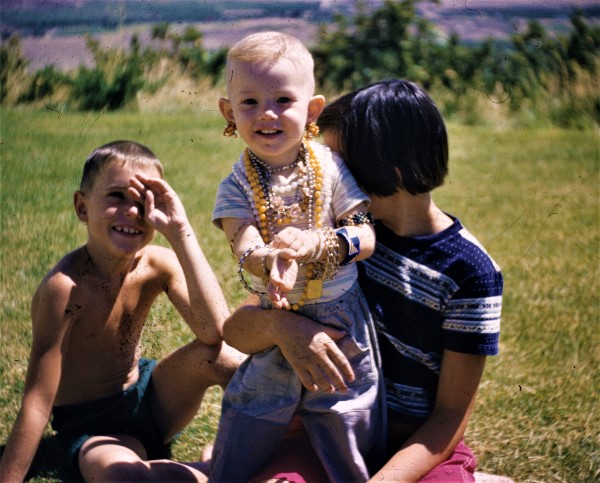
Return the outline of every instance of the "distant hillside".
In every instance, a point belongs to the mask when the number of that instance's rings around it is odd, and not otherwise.
[[[168,1],[148,0],[144,1],[134,0],[60,0],[3,0],[2,5],[2,13],[0,21],[0,33],[3,39],[15,31],[23,35],[43,36],[51,29],[61,34],[79,33],[83,30],[112,30],[125,26],[145,23],[168,22],[177,24],[271,17],[294,18],[307,18],[314,22],[331,20],[333,9],[320,7],[320,2],[303,0],[267,1],[230,0],[226,1],[196,0],[174,0]],[[346,11],[345,5],[352,5],[347,2],[337,2],[335,10]]]
[[[580,9],[591,23],[600,23],[600,2],[596,0],[441,0],[439,6],[427,1],[420,5],[419,9],[423,16],[429,19],[441,30],[447,34],[451,32],[457,32],[461,39],[469,41],[480,41],[488,37],[505,38],[521,30],[530,20],[537,20],[550,32],[559,32],[567,30],[569,25],[568,17],[576,9]]]
[[[210,50],[230,45],[250,32],[267,29],[280,30],[297,36],[309,45],[316,40],[318,28],[327,28],[335,14],[351,14],[356,4],[355,0],[287,0],[279,1],[257,0],[143,0],[1,0],[0,35],[2,41],[15,32],[21,36],[23,49],[30,62],[30,70],[35,70],[51,63],[66,71],[83,64],[90,65],[91,57],[85,46],[85,33],[91,33],[99,37],[104,45],[126,45],[135,31],[144,43],[149,41],[150,25],[161,22],[168,22],[174,30],[182,30],[190,23],[203,33],[203,45]],[[456,32],[464,42],[478,42],[486,38],[508,39],[514,33],[524,30],[528,21],[536,19],[550,32],[563,32],[569,29],[569,14],[578,7],[590,23],[600,23],[600,3],[596,0],[441,0],[439,4],[420,2],[418,8],[420,14],[433,22],[443,36]],[[373,0],[365,2],[366,8],[375,8],[383,2]]]
[[[348,14],[353,12],[357,4],[355,0],[229,0],[225,1],[203,0],[90,0],[0,0],[2,11],[0,18],[0,36],[4,39],[12,33],[17,32],[22,36],[42,36],[51,31],[62,35],[79,33],[86,30],[98,31],[111,30],[125,26],[145,23],[168,22],[179,24],[231,21],[276,17],[291,19],[303,18],[313,23],[329,22],[335,14]],[[573,8],[579,8],[589,17],[600,18],[600,3],[596,0],[442,0],[437,4],[427,0],[417,3],[418,10],[425,16],[435,21],[444,31],[458,26],[459,22],[470,22],[478,30],[487,25],[513,19],[537,19],[549,21],[566,17]],[[363,2],[365,10],[377,8],[383,0],[372,0]]]

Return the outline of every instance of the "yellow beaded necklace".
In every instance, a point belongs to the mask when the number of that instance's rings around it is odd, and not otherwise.
[[[252,191],[252,200],[257,224],[263,240],[266,244],[270,243],[276,233],[275,226],[289,224],[291,220],[289,207],[284,206],[275,206],[273,189],[269,178],[273,172],[268,166],[254,155],[247,147],[244,153],[245,172]],[[321,218],[323,199],[321,191],[322,187],[322,173],[321,166],[312,146],[305,140],[300,150],[298,159],[290,166],[306,174],[306,181],[304,185],[299,184],[297,189],[301,191],[301,201],[298,206],[306,214],[308,222],[308,229],[318,228],[322,225]]]
[[[245,172],[252,191],[252,201],[258,229],[265,244],[269,244],[276,234],[276,225],[288,224],[291,220],[288,214],[289,207],[274,206],[274,194],[270,179],[273,170],[269,169],[268,165],[254,155],[247,147],[244,152],[244,162]],[[321,191],[323,178],[321,166],[310,142],[305,138],[299,151],[298,159],[288,167],[306,173],[306,184],[297,186],[301,193],[302,201],[299,206],[306,214],[308,222],[308,230],[322,227],[321,217],[323,206],[323,199]],[[291,307],[296,310],[304,304],[306,300],[320,298],[322,293],[322,272],[316,264],[311,262],[306,265],[306,272],[309,279],[300,300]]]

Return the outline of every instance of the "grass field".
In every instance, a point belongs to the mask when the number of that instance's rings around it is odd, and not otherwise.
[[[599,196],[598,189],[600,156],[598,131],[472,127],[450,124],[451,176],[435,197],[439,205],[459,218],[482,242],[504,270],[505,289],[500,356],[489,359],[467,439],[477,453],[482,471],[510,475],[517,481],[590,481],[600,479],[599,359]],[[19,407],[30,342],[29,300],[38,282],[63,254],[84,242],[85,229],[75,218],[70,199],[78,184],[83,161],[94,147],[115,139],[132,139],[148,145],[163,162],[168,180],[181,195],[207,255],[221,282],[232,308],[244,297],[223,235],[209,223],[217,183],[228,172],[242,145],[239,141],[221,137],[223,123],[216,111],[180,114],[158,113],[79,114],[2,110],[1,114],[0,175],[0,348],[0,444],[4,444]],[[158,357],[189,340],[192,334],[162,298],[154,309],[144,335],[144,355]],[[219,410],[220,391],[212,391],[199,414],[174,447],[176,459],[197,460],[202,446],[212,440]],[[49,448],[33,481],[57,481],[65,478],[60,471],[48,471],[43,465],[53,459]]]

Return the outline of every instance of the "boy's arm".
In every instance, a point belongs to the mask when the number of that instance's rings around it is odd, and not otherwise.
[[[62,356],[63,346],[70,323],[66,318],[65,311],[67,294],[59,281],[55,278],[40,286],[33,300],[32,307],[33,335],[32,346],[21,407],[6,445],[0,464],[0,481],[5,482],[23,481],[31,464],[49,419],[61,376]]]
[[[179,278],[176,268],[171,265],[170,282],[167,292],[170,299],[191,326],[199,339],[206,344],[218,344],[222,339],[222,325],[229,312],[227,304],[217,279],[197,240],[196,235],[188,219],[184,208],[175,191],[162,179],[138,175],[136,179],[131,179],[130,183],[135,194],[144,201],[145,215],[149,222],[153,226],[167,238],[177,256],[184,273],[186,284],[178,283]],[[186,316],[185,303],[188,294],[194,321],[190,321]]]
[[[293,312],[278,310],[261,309],[257,296],[249,296],[243,304],[224,322],[224,338],[227,343],[244,353],[255,353],[274,346],[278,346],[307,389],[312,390],[320,389],[325,390],[343,390],[347,387],[345,381],[354,381],[354,373],[348,360],[338,347],[335,341],[343,337],[345,332],[331,328]]]
[[[199,341],[211,345],[222,342],[222,324],[229,313],[224,296],[218,283],[210,267],[207,268],[207,275],[202,277],[198,286],[195,290],[188,290],[187,278],[181,262],[174,250],[158,247],[160,250],[155,260],[161,271],[166,277],[165,292],[170,301],[188,325]],[[204,263],[208,266],[208,262],[203,255],[196,254],[196,264],[200,258],[204,258]],[[191,301],[195,294],[196,300]],[[194,278],[197,275],[189,275]]]
[[[416,482],[449,457],[455,447],[462,439],[474,406],[477,389],[479,385],[485,364],[485,356],[467,354],[444,350],[435,406],[431,415],[406,442],[400,450],[371,478],[370,482],[391,481]]]

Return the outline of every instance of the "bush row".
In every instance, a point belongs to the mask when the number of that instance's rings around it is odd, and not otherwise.
[[[318,87],[324,91],[338,93],[389,77],[400,77],[416,81],[429,90],[447,115],[469,122],[481,120],[484,105],[511,117],[543,119],[564,127],[599,125],[600,121],[600,96],[597,89],[600,45],[600,28],[587,23],[581,12],[574,10],[570,18],[570,32],[550,35],[538,21],[531,21],[525,32],[513,34],[508,43],[490,39],[478,44],[464,43],[455,33],[446,39],[441,37],[430,22],[418,15],[415,8],[418,0],[385,1],[380,8],[368,12],[360,10],[352,17],[337,16],[331,27],[322,29],[313,51]],[[7,104],[62,102],[62,108],[85,110],[115,110],[131,105],[140,91],[152,95],[174,77],[220,84],[226,56],[226,48],[210,52],[203,47],[202,34],[191,25],[181,34],[174,33],[167,22],[152,26],[152,45],[143,47],[137,35],[133,35],[129,46],[119,49],[103,49],[93,37],[87,36],[87,46],[95,58],[93,67],[81,66],[76,72],[62,73],[51,65],[32,74],[26,74],[27,62],[21,51],[19,38],[15,36],[0,46],[0,103]]]

